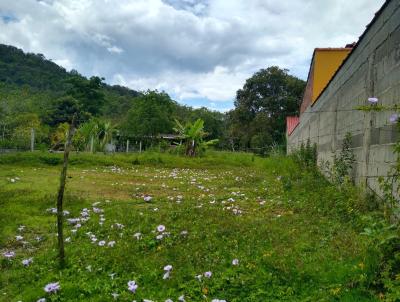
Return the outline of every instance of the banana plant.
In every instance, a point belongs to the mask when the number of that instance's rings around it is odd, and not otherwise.
[[[91,119],[91,120],[81,125],[78,130],[76,134],[74,139],[74,143],[77,149],[82,149],[87,151],[94,152],[98,150],[104,151],[106,144],[112,143],[112,139],[116,129],[110,122],[96,119]]]
[[[204,122],[202,119],[198,119],[193,123],[189,122],[184,126],[177,120],[175,118],[176,127],[174,127],[174,131],[178,133],[182,137],[185,142],[185,155],[193,157],[199,154],[199,152],[204,151],[207,147],[212,145],[218,142],[218,140],[213,140],[205,142],[204,139],[208,134],[204,130]]]

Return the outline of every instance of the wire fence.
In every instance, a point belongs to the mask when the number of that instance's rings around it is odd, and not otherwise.
[[[35,131],[33,128],[29,129],[25,129],[17,132],[11,132],[8,128],[2,127],[0,134],[0,153],[4,153],[13,152],[34,150],[36,141],[36,148],[37,148],[43,145],[42,139],[35,138]]]
[[[179,136],[170,134],[163,135],[139,137],[138,136],[116,135],[109,143],[99,146],[98,142],[94,141],[87,143],[84,148],[75,148],[75,151],[84,152],[125,153],[140,153],[148,150],[162,152],[172,152],[184,143]],[[64,146],[62,142],[58,144],[52,145],[48,136],[42,135],[36,129],[33,128],[23,131],[17,134],[7,130],[0,132],[0,153],[36,151],[62,152]],[[251,153],[263,156],[267,156],[271,154],[282,154],[286,153],[286,144],[275,144],[258,147],[245,147],[237,145],[222,144],[212,147],[213,149],[226,151]]]

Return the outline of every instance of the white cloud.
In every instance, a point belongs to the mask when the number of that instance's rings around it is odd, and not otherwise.
[[[237,89],[243,86],[245,79],[261,68],[276,65],[290,69],[295,75],[306,78],[309,62],[314,47],[338,47],[357,40],[384,0],[337,0],[333,1],[307,0],[289,0],[285,1],[267,0],[110,0],[48,0],[34,1],[26,0],[12,1],[0,0],[0,43],[11,44],[30,52],[43,53],[48,58],[68,69],[73,68],[88,76],[95,74],[104,76],[108,82],[117,83],[141,90],[154,89],[164,90],[183,102],[190,99],[201,98],[216,102],[233,100]]]
[[[71,71],[69,70],[73,69],[73,65],[70,61],[69,59],[56,59],[52,61],[58,65],[63,66],[67,71]]]
[[[110,46],[112,47],[107,47],[107,50],[112,53],[118,53],[118,54],[123,52],[124,50],[116,46]]]

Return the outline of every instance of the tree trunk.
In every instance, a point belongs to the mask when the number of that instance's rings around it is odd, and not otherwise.
[[[63,235],[63,200],[66,181],[67,170],[72,138],[74,134],[75,130],[75,123],[76,117],[74,114],[71,124],[70,123],[67,139],[65,144],[64,153],[64,159],[60,177],[60,184],[58,192],[57,203],[57,229],[58,239],[59,259],[59,263],[61,268],[63,268],[65,264],[64,240]]]

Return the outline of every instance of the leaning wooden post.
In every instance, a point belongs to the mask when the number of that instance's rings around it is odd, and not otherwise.
[[[60,177],[60,184],[58,192],[57,203],[57,230],[58,238],[59,258],[60,268],[64,267],[65,261],[64,243],[63,234],[63,199],[65,187],[67,171],[69,155],[71,144],[72,138],[74,134],[75,130],[76,115],[74,115],[70,124],[66,142],[65,144],[63,165]]]

